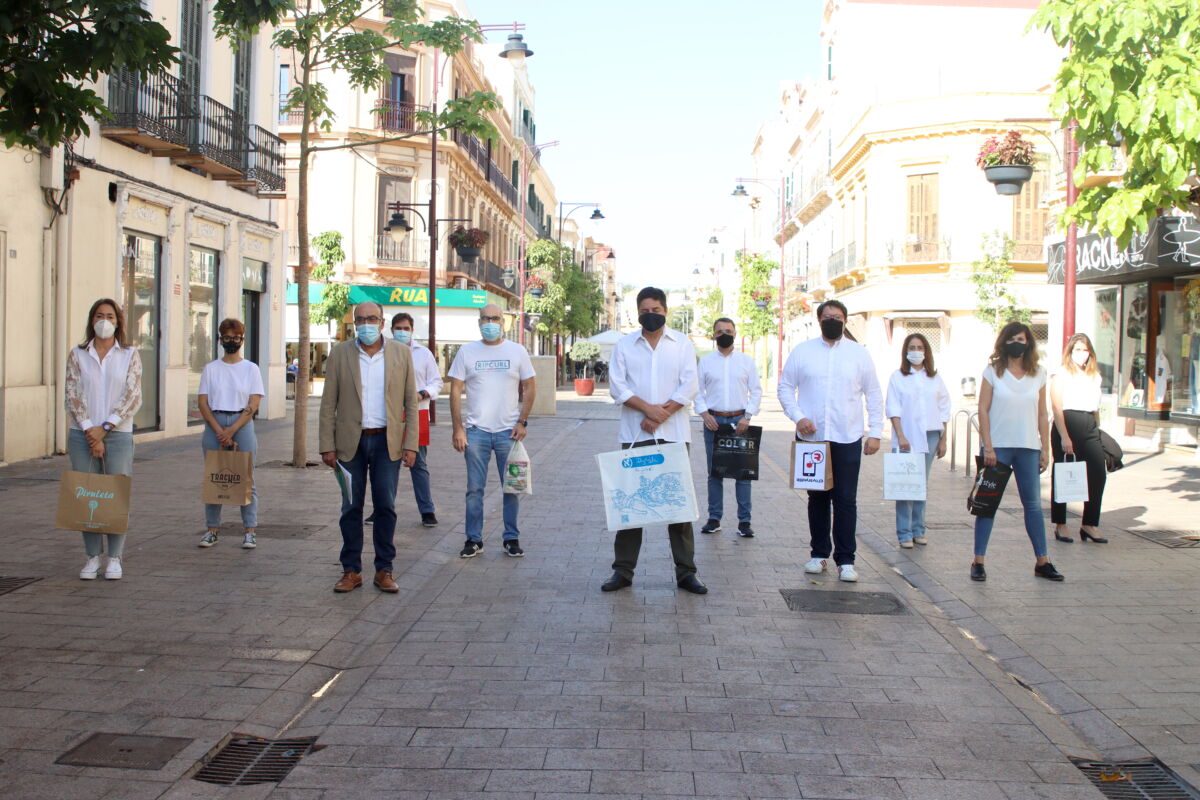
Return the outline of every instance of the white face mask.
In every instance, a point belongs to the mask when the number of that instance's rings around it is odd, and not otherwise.
[[[1089,359],[1091,354],[1087,351],[1074,350],[1071,355],[1073,361],[1077,366],[1081,368],[1085,366]]]
[[[906,354],[908,362],[914,366],[923,364],[925,357],[924,353],[920,351],[909,350]]]
[[[108,339],[113,337],[115,333],[116,327],[114,323],[106,319],[95,322],[93,327],[96,338],[103,339]]]

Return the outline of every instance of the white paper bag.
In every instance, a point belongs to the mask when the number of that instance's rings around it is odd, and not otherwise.
[[[927,497],[925,466],[925,455],[918,453],[896,452],[886,452],[884,456],[883,469],[884,499],[892,501],[925,501]]]
[[[607,529],[613,531],[697,520],[698,513],[688,450],[683,443],[669,443],[596,454],[601,477]]]
[[[527,451],[522,442],[518,441],[512,445],[505,467],[502,489],[504,494],[532,494],[532,476],[531,463]]]
[[[829,442],[795,441],[791,452],[790,486],[794,489],[803,489],[811,491],[830,491],[834,485],[830,448]]]
[[[1054,486],[1054,500],[1059,503],[1080,502],[1088,502],[1089,496],[1087,477],[1087,463],[1075,460],[1070,462],[1063,462],[1055,463],[1053,472]]]

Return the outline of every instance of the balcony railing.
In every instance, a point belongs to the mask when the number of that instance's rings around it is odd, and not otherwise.
[[[392,132],[413,132],[416,128],[416,113],[424,107],[411,103],[403,102],[391,99],[381,98],[376,101],[375,106],[376,128],[382,130]]]
[[[401,243],[396,243],[389,234],[381,234],[376,237],[375,257],[377,263],[383,265],[428,269],[428,252],[427,247],[422,248],[415,245],[413,236],[406,237]]]
[[[180,146],[187,145],[189,125],[196,115],[191,106],[190,93],[178,78],[167,74],[153,74],[143,79],[136,73],[120,70],[109,75],[107,104],[113,115],[112,121],[102,121],[102,127],[131,129],[144,132],[153,139]]]
[[[468,156],[484,174],[487,179],[513,208],[517,208],[519,204],[519,196],[516,188],[500,168],[491,159],[486,146],[478,140],[475,136],[463,133],[456,129],[451,134],[452,140],[461,147]]]
[[[193,99],[198,112],[188,144],[189,151],[203,156],[207,159],[234,171],[242,171],[249,148],[249,130],[244,118],[232,109],[206,95],[194,95]]]
[[[303,109],[298,108],[289,110],[286,110],[282,104],[279,110],[278,119],[279,125],[298,126],[303,124]]]
[[[456,259],[449,270],[467,275],[469,279],[483,286],[489,286],[515,296],[517,292],[516,277],[510,283],[506,283],[504,277],[505,269],[495,263],[483,258],[478,258],[472,263],[466,263]]]
[[[904,251],[904,262],[909,263],[934,262],[947,260],[949,256],[949,249],[947,243],[943,241],[927,240],[912,240],[905,242]]]
[[[1042,243],[1018,243],[1014,245],[1011,260],[1025,262],[1046,262],[1045,247]]]
[[[282,194],[285,189],[284,164],[284,143],[282,139],[259,126],[254,125],[249,128],[249,148],[246,154],[246,161],[244,170],[246,178],[255,182],[260,193],[267,194]]]
[[[831,254],[827,266],[826,275],[827,281],[831,281],[845,272],[847,268],[847,254],[845,248],[838,250]]]
[[[516,208],[519,204],[519,196],[516,188],[495,163],[490,163],[488,171],[488,179],[497,190],[512,207]]]
[[[527,204],[525,210],[526,221],[533,227],[538,238],[551,238],[550,233],[545,224],[538,210]]]
[[[518,133],[527,144],[531,147],[535,146],[536,142],[535,133],[527,126],[522,122],[518,122],[517,125]]]

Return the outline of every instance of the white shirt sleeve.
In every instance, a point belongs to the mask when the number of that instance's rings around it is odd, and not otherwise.
[[[519,376],[521,380],[527,380],[536,376],[536,372],[534,368],[530,357],[527,351],[523,349],[520,358]]]
[[[705,397],[704,359],[700,359],[697,364],[697,378],[699,390],[696,395],[693,404],[696,415],[702,415],[709,410]]]
[[[900,386],[904,377],[902,372],[897,370],[890,376],[886,396],[886,416],[889,418],[898,418],[902,416],[903,403]]]
[[[877,374],[870,355],[863,349],[863,367],[864,373],[863,380],[867,411],[868,430],[867,437],[878,439],[882,437],[883,412],[883,398]]]
[[[212,391],[212,372],[213,362],[209,362],[203,369],[197,393],[199,395],[210,395]]]
[[[249,396],[258,395],[266,396],[260,368],[254,362],[246,361],[249,366],[246,371],[249,377],[247,388],[247,393]]]
[[[690,341],[684,340],[680,355],[681,362],[678,384],[670,399],[685,407],[690,404],[699,392],[697,364],[694,348]]]
[[[937,394],[937,404],[940,422],[944,424],[949,423],[952,407],[951,398],[947,387],[941,375],[935,376],[937,384],[936,388]]]
[[[456,354],[448,372],[448,377],[461,381],[465,381],[467,377],[467,371],[465,361],[463,357],[464,349],[460,348]]]
[[[747,415],[751,416],[758,415],[760,408],[760,404],[763,391],[756,367],[752,359],[746,359],[745,362],[748,375],[748,385],[749,389],[747,403],[745,409]]]
[[[784,411],[788,418],[797,423],[807,416],[797,401],[797,385],[799,368],[797,354],[800,348],[795,348],[789,356],[779,377],[777,394]]]
[[[609,384],[610,394],[614,403],[621,406],[636,394],[629,385],[628,381],[623,342],[619,342],[615,346],[609,371]]]
[[[435,359],[434,359],[430,353],[429,357],[422,359],[423,368],[422,373],[419,378],[421,384],[418,391],[424,391],[428,394],[430,398],[436,398],[440,393],[443,385],[443,381]]]

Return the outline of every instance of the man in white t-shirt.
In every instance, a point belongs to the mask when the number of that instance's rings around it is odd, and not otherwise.
[[[480,310],[479,324],[482,340],[464,345],[458,352],[448,373],[451,382],[450,405],[453,428],[453,447],[466,455],[467,479],[465,527],[467,539],[459,557],[472,558],[482,550],[483,502],[489,460],[494,452],[497,471],[501,478],[513,443],[524,439],[535,396],[535,373],[528,353],[523,346],[503,338],[503,311],[495,304],[488,304]],[[504,550],[511,557],[523,557],[517,524],[519,500],[516,494],[503,494]],[[462,409],[462,395],[465,388],[467,394],[465,424]]]

